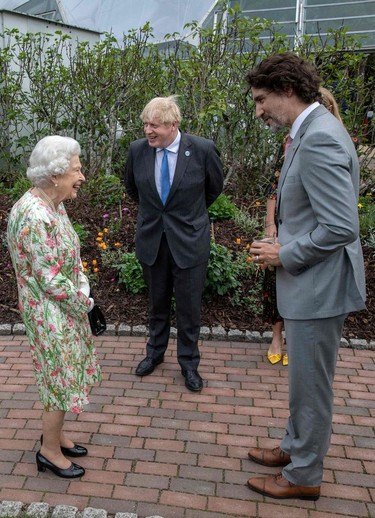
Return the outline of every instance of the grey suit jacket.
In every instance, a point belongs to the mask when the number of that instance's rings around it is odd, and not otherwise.
[[[191,268],[207,261],[210,253],[210,223],[207,209],[223,190],[223,168],[218,152],[211,140],[187,134],[181,132],[181,138],[174,177],[169,195],[164,207],[157,191],[155,180],[155,148],[150,147],[146,138],[135,141],[130,146],[125,171],[125,184],[128,194],[139,203],[136,234],[136,254],[139,260],[148,265],[152,265],[156,259],[162,236],[164,232],[174,259],[180,268]]]
[[[282,267],[277,268],[277,298],[279,312],[285,319],[315,319],[332,317],[365,308],[365,278],[362,251],[359,239],[358,203],[359,167],[356,151],[349,135],[342,124],[323,107],[319,106],[309,114],[300,127],[287,154],[279,179],[277,208],[278,228],[278,238],[281,245],[280,256]]]

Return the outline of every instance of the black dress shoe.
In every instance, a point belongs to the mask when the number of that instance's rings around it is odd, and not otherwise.
[[[152,373],[157,365],[161,364],[164,360],[164,356],[161,356],[155,359],[152,358],[147,356],[147,357],[142,360],[137,367],[135,372],[137,376],[144,376]]]
[[[201,391],[203,387],[203,381],[197,370],[181,370],[182,374],[185,378],[185,385],[190,391],[197,392]]]
[[[37,467],[39,472],[44,472],[48,469],[58,476],[62,478],[70,479],[75,478],[79,478],[85,474],[85,469],[77,464],[72,463],[70,467],[66,469],[60,468],[51,462],[38,451],[36,454],[36,459]]]
[[[70,448],[64,447],[61,446],[61,451],[65,456],[76,457],[82,457],[87,455],[88,454],[88,450],[83,446],[76,444],[74,444],[74,446]],[[43,442],[43,435],[41,435],[40,441],[42,446]]]

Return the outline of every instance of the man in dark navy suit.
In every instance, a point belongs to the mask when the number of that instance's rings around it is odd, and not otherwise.
[[[172,294],[176,301],[177,339],[177,355],[187,389],[200,392],[204,384],[198,372],[200,357],[198,342],[200,327],[201,303],[210,251],[210,223],[207,209],[223,190],[223,171],[218,152],[211,140],[183,133],[179,129],[181,114],[175,96],[155,98],[148,103],[141,114],[146,138],[135,141],[130,145],[125,172],[125,183],[128,194],[139,203],[136,234],[136,255],[141,263],[149,291],[149,338],[146,348],[146,356],[137,367],[136,374],[142,376],[152,373],[156,366],[163,362],[169,339]]]

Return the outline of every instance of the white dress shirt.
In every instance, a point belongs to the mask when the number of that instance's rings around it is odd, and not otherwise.
[[[168,151],[168,164],[169,168],[170,186],[172,184],[174,177],[176,166],[178,153],[181,137],[180,131],[179,130],[176,139],[166,148]],[[161,168],[164,152],[164,148],[157,148],[155,155],[155,180],[158,193],[161,195]]]

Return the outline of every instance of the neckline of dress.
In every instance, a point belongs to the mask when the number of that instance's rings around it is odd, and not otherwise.
[[[53,212],[57,213],[57,209],[54,203],[44,190],[38,187],[35,187],[33,188],[37,190],[37,193],[36,193],[40,199],[46,203],[51,208]]]

